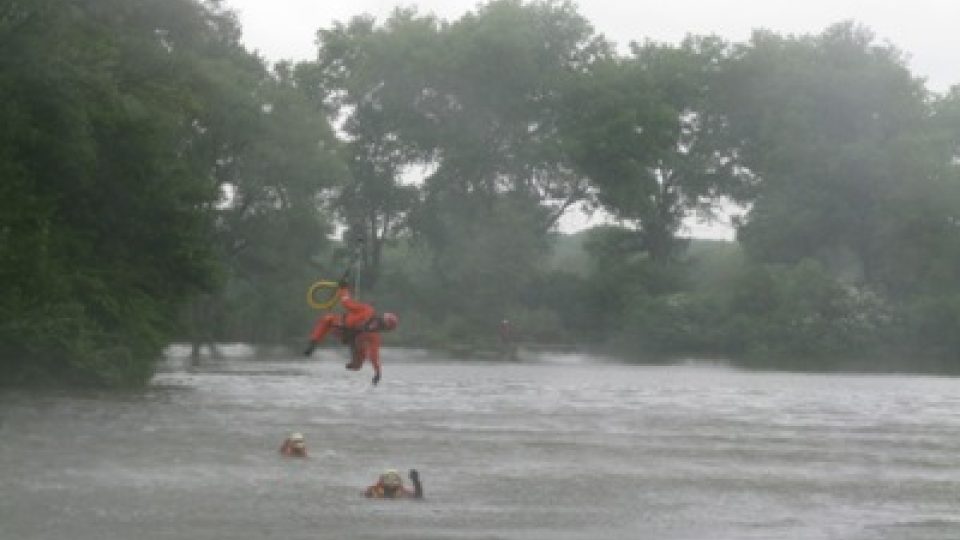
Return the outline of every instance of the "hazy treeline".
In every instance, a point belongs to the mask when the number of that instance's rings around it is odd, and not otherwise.
[[[318,31],[316,60],[270,66],[240,45],[237,21],[220,3],[185,0],[1,0],[0,5],[0,281],[0,372],[8,384],[56,380],[88,384],[129,384],[145,381],[160,348],[171,340],[301,344],[312,321],[303,296],[313,279],[338,276],[349,253],[361,246],[360,295],[402,315],[393,343],[493,347],[499,320],[510,317],[522,341],[614,348],[646,360],[682,354],[723,355],[751,365],[808,368],[954,369],[960,366],[960,164],[960,90],[934,95],[909,70],[901,53],[850,22],[807,37],[759,31],[745,44],[694,36],[679,44],[638,43],[623,54],[597,34],[571,3],[494,1],[452,22],[400,9],[384,22],[362,16]],[[707,215],[733,202],[748,210],[738,224],[738,244],[690,243],[677,236],[684,216]],[[569,238],[555,234],[558,217],[579,207],[604,210],[619,222]],[[330,241],[338,224],[346,227],[344,243]]]

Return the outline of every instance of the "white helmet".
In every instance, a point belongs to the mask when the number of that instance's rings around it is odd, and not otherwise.
[[[289,440],[296,445],[303,445],[305,441],[302,433],[298,432],[294,432],[289,436]]]

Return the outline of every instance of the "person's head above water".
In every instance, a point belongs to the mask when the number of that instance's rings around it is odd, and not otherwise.
[[[402,478],[398,471],[394,469],[389,469],[380,475],[379,481],[383,488],[383,494],[385,497],[392,498],[398,496],[402,490]]]
[[[303,434],[298,432],[295,432],[290,435],[289,439],[291,444],[294,448],[301,448],[299,449],[305,448],[305,440]]]
[[[305,440],[303,434],[299,432],[293,432],[284,441],[280,449],[281,453],[286,456],[301,457],[306,457],[306,449]]]
[[[377,483],[367,488],[364,495],[368,498],[387,499],[423,499],[423,489],[419,474],[416,469],[409,470],[409,477],[413,485],[413,490],[409,490],[403,485],[403,481],[399,472],[395,469],[388,469],[379,475]]]
[[[402,484],[402,478],[399,473],[396,469],[389,469],[380,475],[380,479],[381,483],[386,487],[391,488],[399,488]]]

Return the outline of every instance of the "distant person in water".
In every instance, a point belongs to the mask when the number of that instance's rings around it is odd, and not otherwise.
[[[381,377],[381,364],[379,354],[381,342],[380,332],[393,331],[398,325],[398,317],[392,313],[377,314],[373,307],[368,304],[357,301],[352,298],[348,281],[345,279],[340,281],[337,295],[346,312],[341,314],[327,314],[320,318],[312,331],[309,344],[304,352],[305,356],[310,356],[316,347],[332,331],[342,343],[349,346],[351,360],[345,367],[351,370],[359,370],[365,360],[369,360],[374,371],[373,384],[377,385]]]
[[[381,474],[376,484],[369,486],[365,492],[365,497],[379,499],[423,499],[423,490],[418,471],[414,469],[409,470],[409,477],[413,486],[413,490],[406,488],[403,484],[401,476],[397,470],[391,469]]]
[[[281,456],[289,457],[307,457],[306,447],[304,437],[301,433],[297,432],[292,434],[284,440],[280,449]]]

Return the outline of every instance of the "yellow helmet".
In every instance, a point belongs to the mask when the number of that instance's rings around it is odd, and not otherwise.
[[[394,469],[390,469],[381,474],[381,483],[386,487],[400,487],[402,484],[402,479],[398,471]]]

